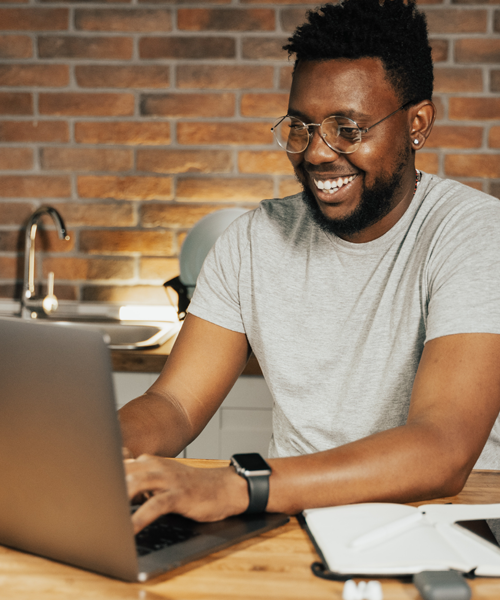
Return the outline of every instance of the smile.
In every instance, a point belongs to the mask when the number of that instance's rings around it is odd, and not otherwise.
[[[332,194],[339,190],[342,186],[346,185],[351,182],[356,178],[356,175],[353,175],[345,177],[340,177],[333,179],[323,180],[319,180],[313,179],[315,185],[318,189],[328,193]]]

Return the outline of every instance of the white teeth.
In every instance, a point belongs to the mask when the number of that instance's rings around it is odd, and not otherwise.
[[[353,181],[356,176],[354,174],[353,176],[328,180],[314,180],[315,185],[318,189],[327,191],[331,194],[339,189],[343,186]]]

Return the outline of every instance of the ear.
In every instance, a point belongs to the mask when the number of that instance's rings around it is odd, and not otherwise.
[[[409,108],[410,134],[411,138],[410,143],[414,150],[418,150],[422,148],[430,134],[433,126],[436,114],[436,109],[434,104],[429,100],[424,100]]]

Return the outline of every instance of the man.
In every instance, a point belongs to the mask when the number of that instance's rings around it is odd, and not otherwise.
[[[148,392],[120,410],[125,445],[137,459],[126,462],[130,497],[146,492],[149,498],[133,516],[136,531],[164,512],[177,512],[198,520],[214,520],[245,511],[251,501],[246,482],[232,467],[202,470],[150,455],[175,456],[206,426],[243,369],[251,350],[256,354],[275,401],[267,511],[295,513],[305,508],[368,501],[406,502],[455,494],[462,488],[472,467],[500,468],[500,435],[493,427],[500,408],[500,202],[463,185],[414,171],[415,151],[424,146],[436,115],[432,99],[432,68],[425,21],[411,0],[347,0],[309,14],[309,22],[297,29],[287,48],[296,58],[287,116],[274,127],[276,137],[288,154],[305,192],[288,198],[262,202],[259,208],[242,216],[219,239],[205,263],[186,321],[163,373]]]

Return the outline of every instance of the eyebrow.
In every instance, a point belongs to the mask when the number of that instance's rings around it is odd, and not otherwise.
[[[375,118],[371,115],[350,109],[342,111],[333,112],[326,116],[336,115],[339,116],[344,116],[351,119],[355,121],[365,119],[369,120]],[[305,114],[300,111],[289,108],[287,114],[288,116],[292,116],[300,118],[303,122],[307,122],[308,118]]]

